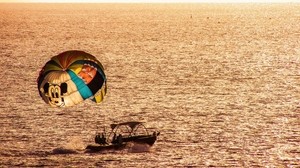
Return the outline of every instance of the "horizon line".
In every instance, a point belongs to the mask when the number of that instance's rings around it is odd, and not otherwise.
[[[0,2],[0,4],[300,4],[300,2]]]
[[[112,1],[106,0],[69,0],[71,1],[63,0],[0,0],[0,3],[149,3],[147,4],[156,3],[160,4],[173,3],[195,3],[216,4],[256,4],[254,3],[263,4],[270,4],[272,3],[277,4],[288,3],[300,3],[300,0],[250,0],[185,0],[187,1],[181,0],[166,0],[164,1],[156,0],[110,0]]]

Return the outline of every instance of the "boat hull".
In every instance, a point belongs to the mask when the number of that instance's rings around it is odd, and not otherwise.
[[[121,150],[125,148],[126,144],[124,143],[125,144],[120,144],[116,145],[118,144],[106,145],[88,145],[86,148],[87,151],[90,152],[98,152],[112,150]]]
[[[148,135],[144,136],[134,136],[122,139],[122,143],[121,144],[116,141],[113,141],[111,145],[88,145],[86,148],[87,151],[92,152],[98,152],[112,150],[121,150],[125,148],[128,142],[129,143],[133,143],[146,144],[150,146],[152,146],[155,142],[157,138],[157,136],[151,136]]]
[[[125,138],[122,138],[122,142],[131,142],[138,143],[147,144],[151,146],[154,144],[157,139],[157,136],[149,135],[143,135],[141,136],[133,136]],[[114,144],[116,144],[119,142],[116,140],[111,142]]]

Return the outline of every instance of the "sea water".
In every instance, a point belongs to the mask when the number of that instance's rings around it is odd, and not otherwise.
[[[28,166],[65,167],[176,167],[300,167],[300,134],[299,83],[300,47],[299,43],[300,23],[299,5],[295,4],[226,4],[34,4],[0,4],[0,46],[1,80],[0,95],[0,167],[24,167]],[[38,94],[36,79],[43,65],[52,57],[64,51],[73,49],[82,50],[94,55],[103,65],[107,76],[108,93],[100,105],[88,100],[78,105],[68,108],[53,108],[46,104]],[[150,131],[161,131],[160,135],[153,147],[131,144],[124,151],[107,151],[100,153],[90,153],[85,151],[86,146],[93,143],[95,133],[115,122],[143,121]]]

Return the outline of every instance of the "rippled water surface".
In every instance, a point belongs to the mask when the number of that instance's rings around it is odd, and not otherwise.
[[[300,6],[295,4],[285,5],[261,5],[150,4],[0,4],[0,58],[1,68],[0,79],[2,87],[0,87],[0,165],[6,167],[44,166],[55,167],[61,166],[82,167],[172,167],[176,166],[217,167],[300,167],[300,110],[299,106],[300,74]],[[97,105],[89,100],[70,108],[52,108],[43,102],[37,91],[36,81],[40,68],[53,56],[70,49],[83,50],[96,56],[104,65],[108,80],[108,93],[103,103]],[[113,123],[135,120],[145,122],[146,127],[162,132],[153,147],[141,146],[129,147],[122,151],[109,151],[102,153],[84,153],[85,146],[92,143],[96,130]]]

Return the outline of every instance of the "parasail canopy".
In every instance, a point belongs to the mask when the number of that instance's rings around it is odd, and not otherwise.
[[[40,72],[39,76],[37,80],[38,88],[39,93],[45,102],[54,107],[66,107],[75,105],[85,100],[86,99],[90,99],[97,103],[101,102],[106,94],[107,90],[106,82],[106,78],[102,64],[93,56],[83,51],[72,50],[70,51],[66,51],[55,56],[51,58],[51,60],[46,63]]]

